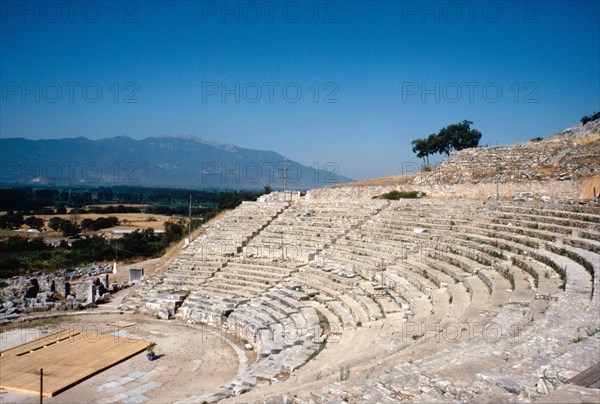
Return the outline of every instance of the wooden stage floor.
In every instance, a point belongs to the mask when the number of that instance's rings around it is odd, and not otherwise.
[[[118,336],[78,330],[63,330],[0,352],[0,388],[26,393],[39,394],[40,381],[39,370],[43,367],[43,396],[52,397],[86,379],[145,350],[150,341],[126,338]]]

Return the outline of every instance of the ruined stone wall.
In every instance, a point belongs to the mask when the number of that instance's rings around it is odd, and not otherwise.
[[[310,191],[309,195],[310,199],[345,199],[352,200],[370,198],[393,190],[406,191],[418,191],[425,192],[428,197],[441,198],[496,199],[496,183],[490,183],[463,184],[412,185],[384,186],[373,186],[326,188]],[[556,180],[500,183],[498,187],[500,198],[505,199],[517,199],[522,198],[532,200],[538,200],[568,202],[576,201],[580,194],[584,179],[560,181]]]

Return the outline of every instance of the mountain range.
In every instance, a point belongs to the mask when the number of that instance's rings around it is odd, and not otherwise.
[[[254,189],[270,185],[274,190],[285,189],[303,190],[352,181],[338,174],[335,164],[324,165],[318,169],[300,164],[272,151],[254,150],[207,141],[191,136],[150,137],[138,140],[123,136],[95,140],[91,140],[84,137],[57,139],[32,140],[23,138],[10,138],[0,139],[0,185],[98,186],[134,185],[139,186],[234,189]]]

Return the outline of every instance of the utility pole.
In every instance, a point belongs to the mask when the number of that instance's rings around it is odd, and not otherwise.
[[[43,404],[43,368],[40,368],[40,394],[39,396],[40,404]]]

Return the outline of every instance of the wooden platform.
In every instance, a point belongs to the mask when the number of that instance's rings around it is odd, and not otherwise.
[[[44,370],[43,395],[47,397],[51,397],[100,372],[125,360],[145,350],[151,342],[144,340],[139,340],[87,331],[63,330],[0,352],[0,388],[26,393],[39,394],[40,379],[39,374],[40,367]]]
[[[599,389],[600,387],[600,362],[599,362],[580,373],[566,382],[575,384],[583,387]]]

